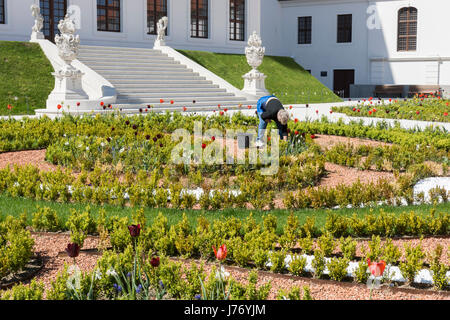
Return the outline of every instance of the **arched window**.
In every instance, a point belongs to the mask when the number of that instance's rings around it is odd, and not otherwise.
[[[417,46],[417,26],[418,12],[416,8],[412,7],[404,7],[399,10],[398,15],[398,51],[415,51]]]
[[[147,33],[149,34],[156,35],[157,31],[157,23],[162,17],[167,16],[167,0],[147,0],[147,25],[148,29]],[[167,33],[167,28],[166,30],[166,35]]]
[[[5,5],[4,0],[0,0],[0,24],[5,24]]]

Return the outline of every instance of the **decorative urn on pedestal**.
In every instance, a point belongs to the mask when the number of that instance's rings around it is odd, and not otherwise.
[[[52,74],[55,78],[55,87],[47,101],[47,109],[56,109],[58,105],[62,105],[64,110],[68,110],[68,106],[72,106],[81,100],[86,100],[90,98],[88,96],[84,91],[82,87],[82,78],[84,74],[79,70],[72,66],[71,62],[77,58],[80,41],[78,34],[75,37],[75,24],[68,14],[66,14],[65,18],[59,22],[58,27],[59,28],[61,35],[55,35],[55,43],[57,47],[59,56],[64,62],[62,67]]]
[[[248,45],[245,49],[245,52],[248,64],[252,67],[252,70],[243,76],[245,82],[243,92],[257,96],[262,96],[269,94],[265,87],[265,81],[266,75],[265,75],[256,69],[262,64],[265,53],[265,49],[262,45],[262,40],[258,35],[255,30],[248,40]]]

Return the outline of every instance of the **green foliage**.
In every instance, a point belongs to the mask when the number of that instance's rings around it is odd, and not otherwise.
[[[307,262],[306,258],[298,255],[294,255],[292,258],[291,262],[289,263],[289,267],[288,269],[290,273],[297,276],[301,276],[305,274],[305,270],[306,262]]]
[[[270,270],[275,273],[282,273],[285,269],[286,265],[285,264],[286,252],[282,250],[283,251],[272,251],[269,256],[270,262],[271,263]]]
[[[342,281],[347,275],[347,268],[349,264],[349,260],[346,258],[333,258],[328,262],[327,267],[329,270],[329,274],[331,279],[337,281]]]
[[[318,245],[321,250],[324,254],[326,256],[330,256],[333,252],[336,246],[336,242],[332,234],[327,232],[325,232],[318,240]]]
[[[81,247],[83,247],[84,241],[88,234],[92,234],[96,229],[95,221],[91,215],[90,207],[86,207],[85,211],[81,212],[74,209],[72,209],[68,220],[66,224],[67,228],[71,231],[71,242],[76,243]]]
[[[38,231],[51,231],[55,232],[61,229],[61,223],[58,216],[56,211],[49,208],[50,207],[45,207],[41,208],[38,206],[36,211],[33,213],[32,224],[33,228]]]
[[[353,260],[356,256],[357,241],[353,240],[350,236],[346,238],[342,237],[340,239],[340,248],[344,258],[345,258],[349,260]]]
[[[315,250],[314,253],[314,258],[312,262],[312,266],[314,270],[314,277],[318,279],[322,278],[323,276],[326,265],[325,257],[323,252],[320,250]]]
[[[430,262],[430,267],[433,279],[434,287],[439,290],[445,290],[448,286],[449,278],[447,275],[447,273],[450,269],[446,264],[441,263],[441,259],[443,252],[443,247],[439,244],[434,249],[430,256],[431,264]]]
[[[422,268],[425,256],[421,244],[414,246],[410,244],[405,244],[405,262],[401,262],[399,266],[401,272],[404,277],[411,283],[413,282],[415,277],[420,270]]]
[[[39,283],[32,279],[31,284],[27,285],[20,284],[16,285],[9,290],[3,292],[0,296],[0,300],[42,300],[44,291],[44,287],[43,283]]]

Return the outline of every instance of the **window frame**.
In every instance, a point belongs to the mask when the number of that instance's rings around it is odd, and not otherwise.
[[[229,0],[229,41],[245,41],[246,35],[246,8],[247,10],[246,0]],[[236,8],[239,6],[243,6],[242,10],[243,14],[240,16],[236,15]],[[234,20],[232,17],[232,12],[234,12]],[[232,8],[232,4],[234,4],[233,10]],[[241,28],[237,28],[238,24]],[[238,29],[241,31],[238,33]]]
[[[418,27],[417,29],[418,23],[418,8],[411,6],[407,7],[403,7],[398,10],[397,23],[397,52],[412,52],[417,51],[417,35]],[[400,29],[401,23],[405,23],[406,27],[406,34],[401,36]],[[406,20],[401,20],[400,14],[405,10],[407,11],[407,16]],[[410,35],[409,33],[410,29],[413,24],[415,24],[415,35]],[[415,38],[415,43],[414,48],[410,49],[410,40]],[[415,10],[415,20],[410,19],[412,10]],[[400,39],[405,39],[405,48],[401,47]]]
[[[117,0],[118,2],[118,7],[111,7],[109,4],[109,0],[105,0],[105,5],[99,5],[98,0],[97,0],[97,4],[96,8],[97,14],[97,31],[100,32],[111,32],[120,33],[122,29],[122,5],[121,0]],[[119,29],[117,30],[113,30],[109,28],[108,17],[108,12],[109,10],[113,10],[118,12],[118,19],[119,19],[118,23]],[[99,24],[99,18],[100,16],[98,12],[99,8],[105,10],[105,29],[100,29]]]
[[[157,35],[157,24],[160,19],[165,16],[168,16],[168,0],[147,0],[146,11],[147,9],[147,15],[146,13],[147,21],[147,35]],[[153,26],[154,30],[153,32],[149,31],[150,27],[150,17],[154,18],[154,24]],[[149,10],[151,6],[150,3],[153,2],[153,11]],[[161,3],[163,4],[159,6],[157,3],[159,1],[163,2]],[[157,7],[162,7],[161,11],[158,11]],[[166,28],[166,37],[168,34],[168,29],[170,28]],[[152,16],[150,12],[153,12]]]
[[[2,15],[0,19],[0,24],[6,24],[6,0],[0,0],[0,6],[2,10]]]
[[[302,17],[298,17],[297,22],[298,20],[298,35],[297,44],[304,45],[312,44],[312,16],[300,16]],[[301,28],[301,22],[302,18],[306,20],[306,26],[305,28]],[[302,38],[301,35],[305,35]],[[302,42],[303,39],[306,42]]]
[[[338,44],[345,43],[352,43],[353,39],[352,35],[353,29],[353,14],[338,14],[337,17],[337,42]],[[346,21],[341,22],[340,18],[341,19],[345,17],[350,17],[350,22],[349,24],[345,24]],[[343,36],[344,32],[345,32],[346,37]]]
[[[209,25],[210,5],[209,0],[191,0],[190,3],[190,38],[199,39],[209,39]],[[207,12],[206,16],[200,16],[199,13],[199,7],[200,1],[204,1],[206,4],[206,12]],[[199,28],[202,18],[206,21],[205,26],[205,31],[202,32],[206,35],[202,36],[201,37]],[[195,9],[196,15],[194,16],[193,14],[194,10],[193,6],[192,6],[195,1]],[[196,35],[193,35],[194,30]],[[195,26],[195,30],[194,29],[194,24]]]

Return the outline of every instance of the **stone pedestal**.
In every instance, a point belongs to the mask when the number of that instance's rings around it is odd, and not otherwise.
[[[265,80],[267,76],[260,72],[255,69],[254,69],[249,72],[243,76],[244,80],[244,87],[242,91],[249,94],[259,96],[263,96],[269,94],[265,87]]]
[[[43,33],[41,32],[35,32],[33,31],[31,35],[30,42],[36,42],[36,41],[45,39],[45,37]]]

